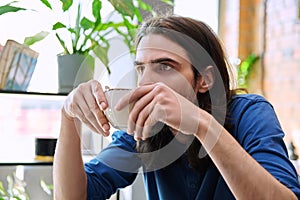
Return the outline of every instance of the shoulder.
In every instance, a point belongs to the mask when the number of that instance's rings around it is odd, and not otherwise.
[[[234,96],[233,96],[229,104],[229,112],[231,115],[232,116],[236,117],[243,114],[250,109],[252,112],[252,114],[254,114],[258,112],[261,112],[261,110],[266,110],[273,111],[273,107],[271,104],[264,96],[256,94],[238,94]]]
[[[264,96],[257,94],[238,94],[234,96],[233,95],[231,102],[231,104],[253,104],[255,103],[264,102],[269,104],[269,102]]]
[[[275,113],[274,109],[272,105],[264,96],[256,94],[238,94],[234,96],[233,96],[230,102],[229,103],[229,114],[231,118],[238,118],[244,116],[244,115],[257,117],[265,115],[264,113],[266,113],[274,115]]]
[[[269,132],[275,132],[283,134],[280,124],[274,109],[270,102],[264,97],[260,95],[254,94],[240,94],[233,97],[229,105],[229,120],[231,124],[233,124],[234,129],[233,130],[233,136],[238,138],[242,135],[245,136],[250,133],[254,133],[258,135],[261,134],[266,134]]]

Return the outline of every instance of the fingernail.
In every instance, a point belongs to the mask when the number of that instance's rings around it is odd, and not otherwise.
[[[106,103],[105,102],[101,102],[100,105],[101,110],[104,110],[106,107]]]
[[[140,141],[142,139],[140,137],[134,136],[134,138],[136,141]]]
[[[127,129],[127,133],[130,135],[133,135],[133,131],[131,129]]]
[[[108,131],[109,129],[109,125],[108,124],[104,124],[102,127],[102,128],[104,131]]]

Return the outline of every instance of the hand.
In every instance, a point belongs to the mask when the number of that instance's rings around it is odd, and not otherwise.
[[[129,116],[128,129],[128,134],[134,134],[136,140],[144,140],[149,137],[151,137],[150,133],[152,126],[158,122],[162,122],[168,125],[172,128],[185,134],[190,135],[195,134],[198,128],[199,121],[199,116],[197,116],[197,112],[199,108],[193,103],[189,100],[174,91],[163,83],[156,83],[138,87],[130,93],[121,99],[114,109],[119,110],[124,108],[127,104],[134,103],[134,105],[131,111]]]
[[[92,80],[81,84],[69,94],[64,104],[64,110],[67,118],[77,118],[84,123],[93,131],[99,133],[103,134],[105,136],[109,135],[110,126],[106,117],[103,112],[107,107],[107,101],[103,92],[101,84],[96,80]]]

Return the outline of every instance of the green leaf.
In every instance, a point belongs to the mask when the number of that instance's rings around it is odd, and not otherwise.
[[[74,29],[70,29],[69,31],[75,34],[74,40],[72,40],[72,43],[73,49],[76,49],[80,36],[80,32],[81,28],[80,26],[81,12],[81,6],[82,5],[78,4],[77,11],[77,15],[76,20],[75,27]],[[74,30],[74,32],[71,31]]]
[[[253,53],[252,53],[243,61],[242,61],[238,69],[238,83],[239,87],[243,88],[247,88],[247,82],[248,76],[254,64],[259,58],[260,57]]]
[[[116,10],[120,13],[126,16],[130,16],[131,18],[132,19],[133,19],[135,12],[135,7],[132,0],[109,0],[109,1],[115,9]]]
[[[92,4],[92,12],[95,19],[96,23],[97,24],[101,22],[101,13],[100,13],[102,6],[102,1],[98,0],[94,0]]]
[[[64,23],[58,22],[54,24],[52,28],[52,30],[56,30],[62,28],[66,28],[66,25],[62,24]]]
[[[257,56],[253,53],[251,53],[241,64],[240,69],[242,73],[246,76],[247,76],[253,65],[258,58],[258,56]]]
[[[139,9],[137,7],[135,10],[135,15],[137,18],[138,22],[142,22],[143,20],[142,14],[141,13]]]
[[[95,27],[95,31],[99,31],[99,32],[107,29],[113,26],[114,24],[114,22],[109,22],[105,23],[102,23],[97,25],[99,26]]]
[[[71,33],[76,34],[76,31],[72,28],[68,28],[67,30]]]
[[[49,0],[40,0],[44,5],[52,10],[52,6],[51,5],[48,1]]]
[[[138,4],[139,8],[147,11],[151,11],[152,10],[152,6],[146,3],[141,0],[138,0]]]
[[[36,43],[37,42],[42,40],[49,35],[49,32],[43,31],[40,32],[34,35],[29,37],[25,37],[24,42],[23,44],[27,46],[30,46]]]
[[[172,6],[174,6],[174,2],[171,0],[161,0],[162,2]]]
[[[95,54],[102,62],[106,67],[107,70],[109,74],[111,73],[110,68],[108,66],[108,61],[109,63],[108,56],[108,52],[109,46],[101,47],[103,46],[97,45],[94,49],[93,47],[93,51]]]
[[[80,24],[84,30],[86,30],[94,28],[94,24],[96,24],[94,22],[90,20],[85,17],[81,20]]]
[[[73,0],[60,0],[62,4],[62,8],[64,12],[68,10],[72,5],[73,4]]]
[[[15,0],[14,2],[12,2],[3,6],[0,6],[0,15],[11,12],[17,12],[22,10],[26,10],[28,9],[24,8],[12,6],[9,4],[16,2]]]
[[[52,195],[52,191],[50,190],[53,190],[53,185],[47,185],[45,181],[44,180],[40,180],[40,185],[45,192],[49,195]]]
[[[60,37],[56,32],[56,36],[64,50],[65,55],[66,54],[70,54],[70,52],[68,50],[67,46],[66,46],[64,41],[60,38]]]
[[[128,31],[132,30],[137,28],[137,26],[129,21],[130,20],[126,19],[126,17],[123,17],[124,24],[126,27]]]
[[[86,56],[85,54],[85,59],[83,63],[85,67],[86,66],[88,69],[88,71],[93,72],[94,72],[95,66],[95,58],[92,56],[88,54]]]
[[[2,182],[0,180],[0,194],[3,195],[7,195],[7,194],[4,187]]]
[[[133,35],[135,35],[135,32],[133,31],[129,31],[129,34],[124,33],[121,31],[117,29],[116,28],[117,33],[122,36],[123,36],[123,40],[129,49],[132,54],[133,52],[134,54],[135,50],[133,43],[134,43],[133,40],[134,42],[133,37],[134,39]]]

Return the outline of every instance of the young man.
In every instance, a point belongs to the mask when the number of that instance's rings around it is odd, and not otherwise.
[[[130,94],[121,99],[116,107],[117,111],[123,108],[129,103],[134,103],[129,119],[127,133],[119,131],[112,134],[113,142],[90,162],[83,164],[80,147],[80,138],[76,121],[81,121],[93,130],[105,136],[109,135],[110,126],[103,112],[108,107],[100,82],[93,80],[82,84],[69,95],[62,111],[61,131],[55,155],[54,174],[55,198],[60,199],[107,199],[119,188],[125,187],[133,183],[139,168],[143,168],[146,191],[149,199],[292,199],[300,198],[300,190],[296,172],[288,157],[283,139],[284,135],[271,105],[262,96],[246,94],[241,95],[230,89],[230,79],[227,61],[220,42],[210,28],[200,21],[178,16],[156,17],[144,23],[137,34],[135,66],[139,79],[137,88]]]

